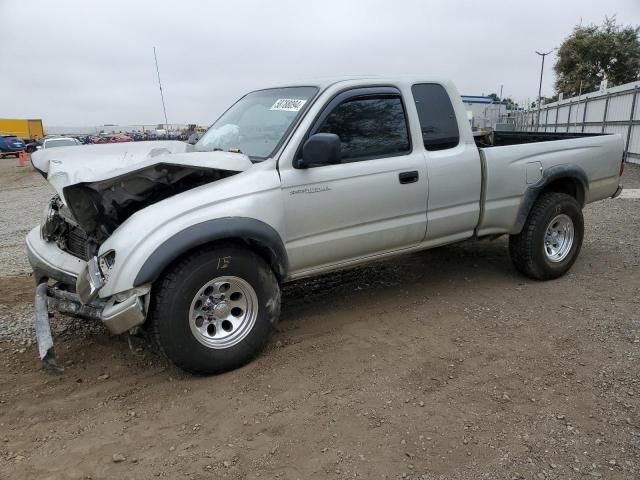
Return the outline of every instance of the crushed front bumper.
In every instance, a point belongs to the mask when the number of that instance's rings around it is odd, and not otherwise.
[[[122,294],[110,298],[100,299],[93,296],[91,302],[82,302],[80,296],[74,292],[78,277],[82,277],[87,269],[87,263],[59,249],[55,243],[44,241],[40,236],[39,228],[37,227],[29,232],[26,239],[28,257],[32,267],[36,284],[35,306],[35,326],[40,358],[49,367],[58,371],[62,370],[57,364],[49,321],[49,308],[71,316],[102,321],[111,333],[119,334],[144,323],[148,304],[144,299],[148,299],[148,289],[135,289],[130,295]],[[48,285],[50,280],[56,281],[53,286]]]

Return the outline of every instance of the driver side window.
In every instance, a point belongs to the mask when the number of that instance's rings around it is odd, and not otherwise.
[[[404,108],[400,97],[396,95],[384,95],[380,96],[370,96],[350,99],[339,105],[328,115],[316,133],[332,133],[339,136],[341,144],[341,163],[360,161],[377,158],[403,155],[410,152],[411,147]]]

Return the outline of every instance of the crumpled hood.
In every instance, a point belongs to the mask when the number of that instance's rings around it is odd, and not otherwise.
[[[212,152],[196,152],[191,145],[178,141],[147,141],[52,148],[32,153],[31,160],[35,168],[47,175],[47,179],[59,195],[63,198],[62,192],[65,187],[80,183],[101,181],[113,178],[157,164],[171,164],[234,171],[245,171],[253,165],[245,154],[218,151]]]

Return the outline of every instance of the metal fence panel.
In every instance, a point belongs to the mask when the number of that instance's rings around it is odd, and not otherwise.
[[[556,125],[557,124],[563,124],[568,123],[568,117],[570,109],[571,108],[567,105],[561,107],[557,107],[558,112]]]
[[[518,128],[523,130],[530,131],[590,133],[615,133],[621,135],[625,144],[628,160],[635,163],[640,163],[640,81],[610,88],[606,93],[594,92],[542,106],[538,119],[538,110],[532,109],[522,114]]]
[[[572,117],[571,122],[575,124],[581,124],[584,114],[585,102],[583,101],[578,104],[574,110],[575,110],[575,114],[572,115]]]
[[[619,134],[623,136],[622,137],[626,141],[628,130],[628,125],[606,125],[605,128],[605,133]]]
[[[603,120],[605,111],[606,99],[602,98],[600,99],[596,99],[588,103],[586,119],[586,122],[600,122]]]
[[[631,155],[636,155],[635,159],[640,161],[640,124],[632,125],[631,131],[630,142],[628,149],[628,153]],[[631,156],[629,159],[633,161],[634,160]]]
[[[609,104],[607,110],[607,121],[625,121],[630,119],[632,99],[632,94],[627,94],[623,95],[615,96],[609,99]]]

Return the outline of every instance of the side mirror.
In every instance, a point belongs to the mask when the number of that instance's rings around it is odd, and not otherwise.
[[[318,133],[311,136],[304,144],[302,150],[302,158],[297,161],[297,168],[307,168],[311,166],[327,165],[332,164],[339,164],[341,159],[341,143],[338,135],[330,133]]]

